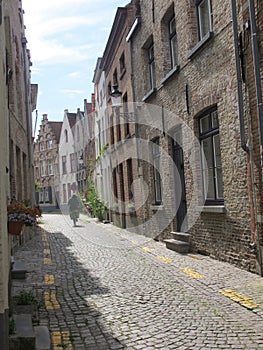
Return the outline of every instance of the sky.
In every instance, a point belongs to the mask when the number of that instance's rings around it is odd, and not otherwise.
[[[47,114],[50,121],[62,121],[65,108],[74,113],[79,108],[83,111],[84,99],[91,102],[91,94],[94,90],[92,81],[98,57],[102,56],[107,42],[117,9],[126,5],[130,1],[116,0],[107,1],[103,0],[46,0],[42,1],[30,0],[21,0],[24,11],[25,34],[27,39],[27,47],[30,51],[32,64],[31,71],[31,84],[38,84],[37,112],[33,112],[33,129],[35,129],[36,114],[38,116],[36,130],[37,135],[43,114]]]

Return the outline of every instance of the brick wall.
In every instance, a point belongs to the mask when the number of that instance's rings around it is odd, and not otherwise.
[[[213,15],[212,31],[213,35],[202,45],[198,42],[197,31],[197,23],[194,1],[182,1],[172,2],[176,20],[178,51],[178,61],[179,69],[167,76],[167,43],[163,43],[165,39],[163,26],[165,17],[171,10],[171,4],[166,1],[156,1],[154,22],[151,9],[152,1],[146,0],[141,3],[141,13],[142,19],[140,29],[133,35],[133,63],[135,67],[134,79],[137,102],[143,99],[147,103],[157,105],[161,116],[161,106],[172,113],[166,115],[164,120],[165,136],[162,131],[140,128],[140,136],[149,141],[159,133],[161,145],[167,153],[171,155],[171,150],[167,141],[167,134],[172,135],[176,124],[176,117],[180,118],[182,122],[192,130],[194,135],[198,138],[198,118],[208,107],[217,106],[219,122],[220,144],[222,164],[224,193],[224,213],[213,213],[205,208],[194,225],[189,228],[193,250],[208,254],[218,259],[227,261],[252,271],[256,271],[256,256],[249,246],[251,239],[251,223],[247,178],[247,160],[245,152],[241,149],[238,110],[238,105],[234,47],[233,43],[231,1],[212,1]],[[173,165],[162,157],[162,168],[164,205],[162,217],[168,216],[175,211],[175,200],[176,194],[173,177]],[[153,40],[154,47],[156,82],[156,91],[147,96],[147,74],[144,73],[147,68],[143,49],[151,36]],[[197,180],[193,177],[193,167],[190,148],[189,150],[186,142],[184,142],[184,160],[187,206],[190,211],[194,187]],[[176,222],[175,217],[160,236],[160,220],[150,220],[147,230],[162,238],[170,235],[171,231],[175,229]],[[151,209],[153,188],[150,167],[144,163],[143,176],[149,180],[150,194],[143,211],[147,218],[151,218],[153,210]],[[255,125],[252,133],[257,134],[257,125]]]

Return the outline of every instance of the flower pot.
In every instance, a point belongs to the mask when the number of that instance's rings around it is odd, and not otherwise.
[[[24,225],[24,222],[22,221],[14,222],[16,221],[8,221],[8,233],[14,235],[20,235],[21,232]]]

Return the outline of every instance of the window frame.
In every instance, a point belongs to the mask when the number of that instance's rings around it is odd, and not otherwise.
[[[176,23],[175,16],[173,13],[173,15],[168,22],[168,27],[169,41],[170,55],[171,69],[175,68],[178,64],[178,49],[177,40]],[[174,30],[171,31],[171,22],[174,21]]]
[[[156,84],[155,79],[155,67],[154,50],[154,43],[152,42],[149,46],[147,50],[148,65],[149,73],[149,78],[150,90],[154,90]]]
[[[198,119],[199,139],[201,151],[201,166],[202,170],[203,192],[205,200],[205,205],[224,205],[224,191],[223,182],[222,165],[222,161],[220,143],[220,135],[217,106],[209,109],[205,112],[200,115]],[[204,140],[208,140],[209,141],[211,161],[212,163],[212,182],[210,183],[211,179],[208,174],[208,165],[206,162],[206,170],[205,171],[204,165],[204,160],[203,158],[205,154],[203,150]],[[216,137],[219,137],[220,165],[217,164],[217,158],[215,153],[216,149],[215,142]],[[208,118],[208,129],[202,132],[201,120],[205,119],[203,118]],[[207,198],[209,188],[208,186],[212,184],[213,198]],[[216,111],[217,124],[213,126],[213,116]],[[218,169],[221,169],[221,179],[219,177]],[[220,194],[220,180],[221,180],[221,185],[222,197]],[[207,171],[206,175],[203,173]]]
[[[199,41],[202,41],[208,34],[212,32],[212,13],[211,0],[196,0],[196,11],[198,30],[198,37]],[[201,5],[206,2],[207,2],[208,8],[208,25],[209,27],[207,32],[205,33],[202,32],[202,22]]]
[[[62,155],[62,173],[63,175],[67,174],[67,158],[65,154],[63,157]]]

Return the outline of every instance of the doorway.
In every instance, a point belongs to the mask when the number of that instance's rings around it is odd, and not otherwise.
[[[185,186],[184,163],[184,157],[183,150],[181,146],[178,142],[180,142],[181,130],[177,130],[175,134],[175,138],[173,141],[173,150],[174,172],[175,193],[176,209],[177,207],[176,217],[176,232],[187,232],[187,215],[186,217],[187,211],[186,190]]]

